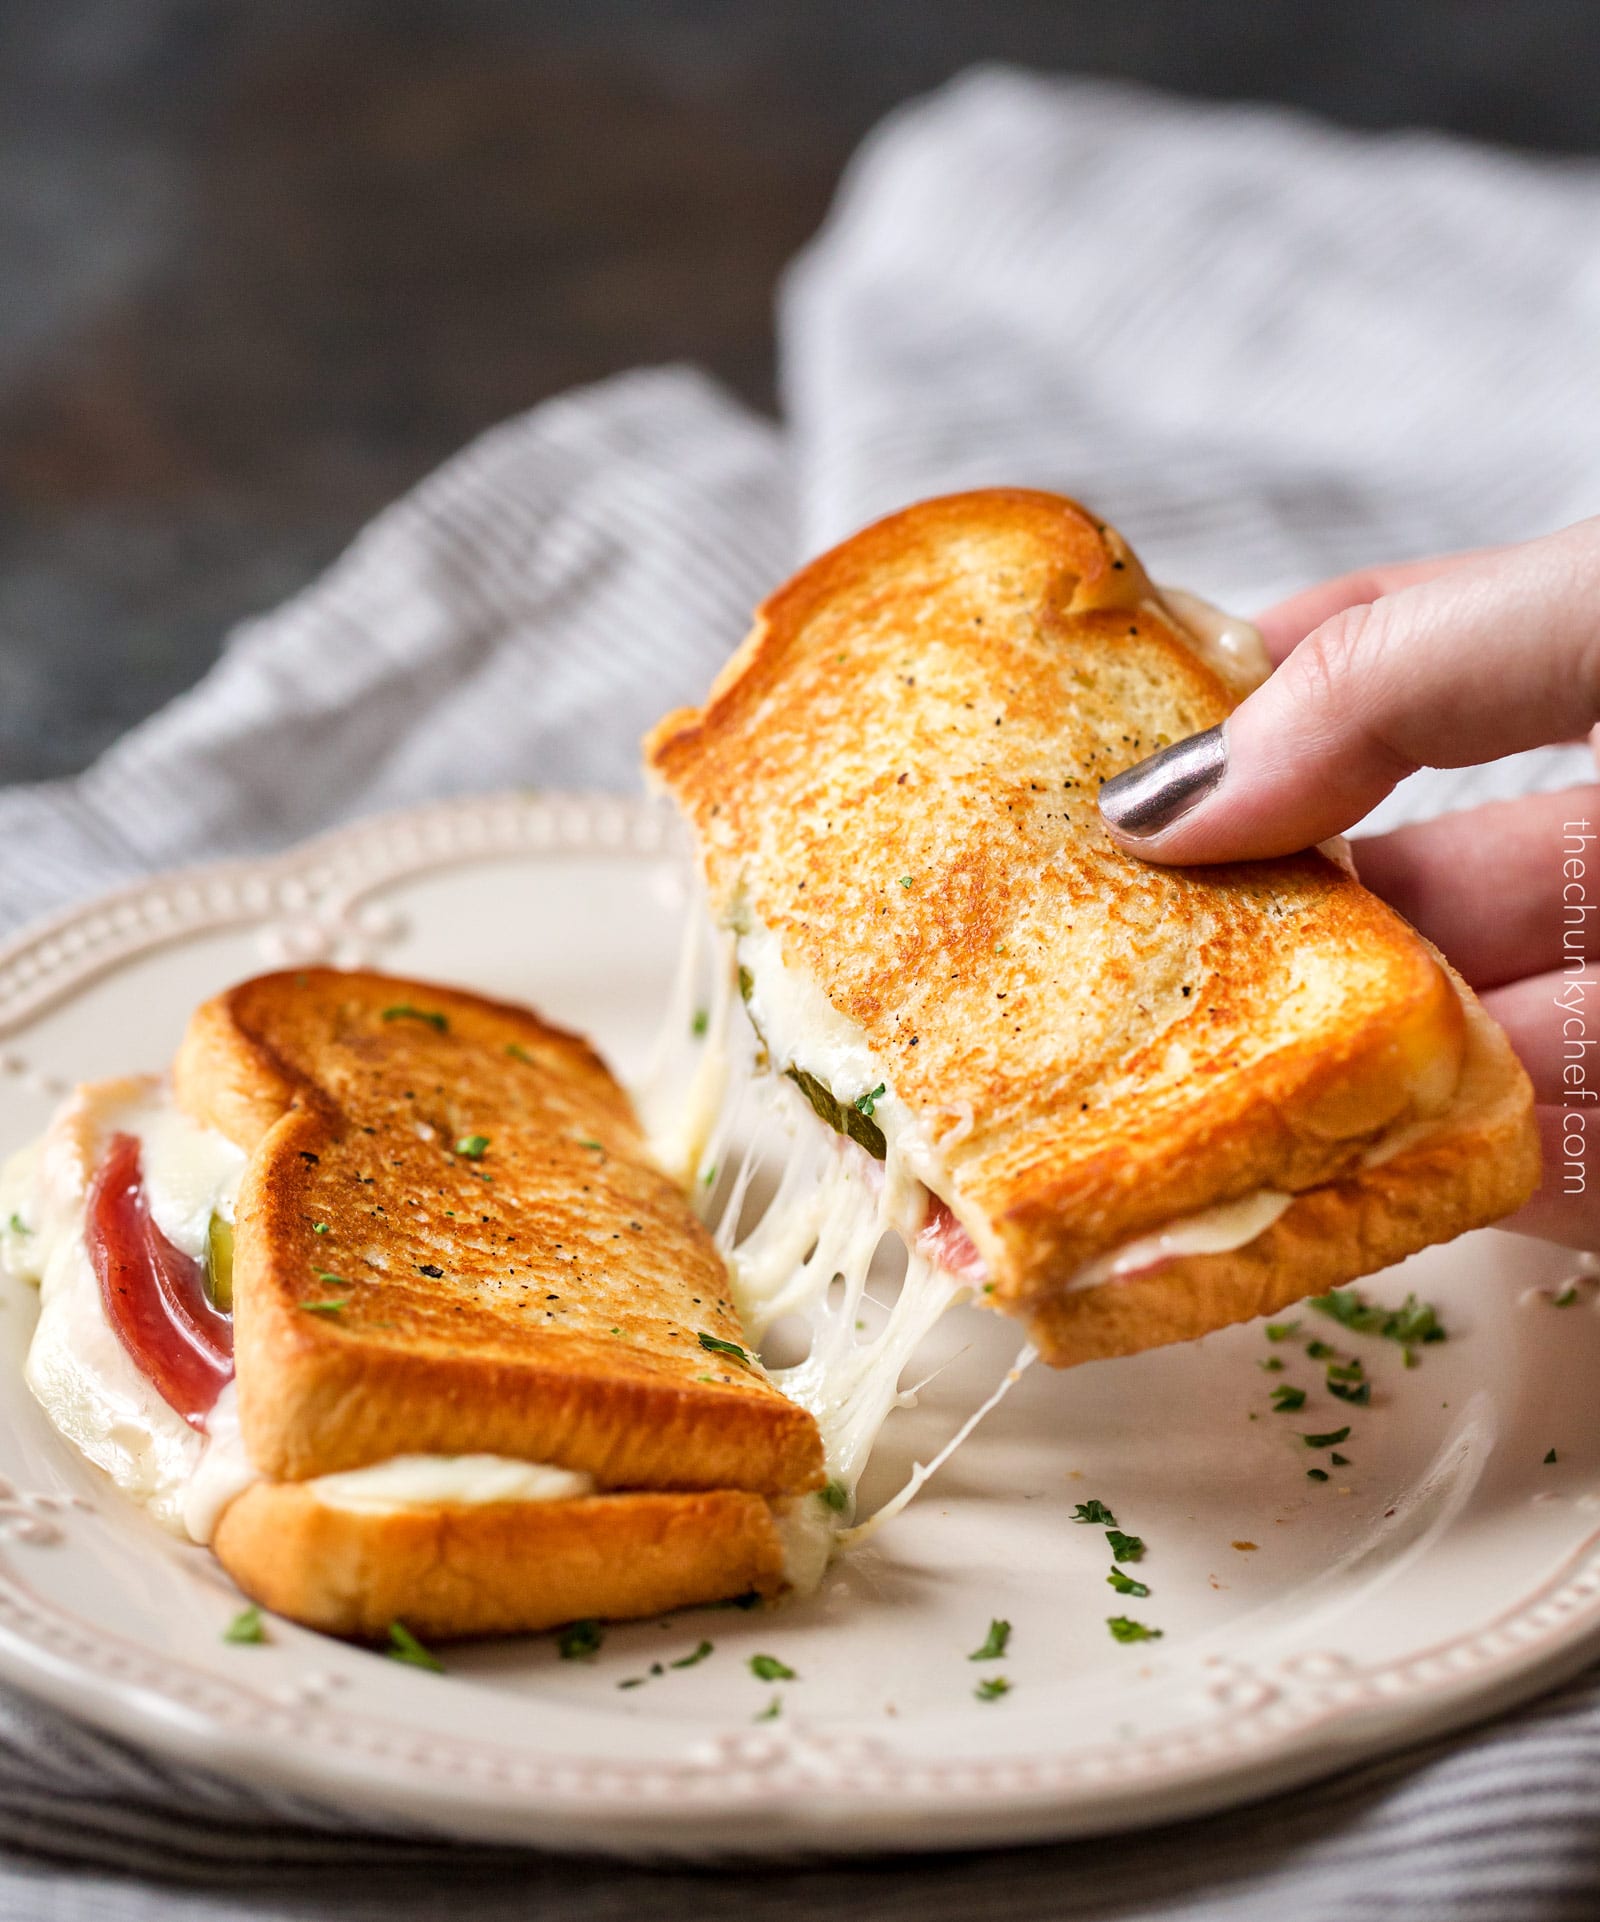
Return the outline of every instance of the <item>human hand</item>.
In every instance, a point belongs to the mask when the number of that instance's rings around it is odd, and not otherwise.
[[[1466,766],[1534,747],[1583,739],[1600,721],[1600,517],[1519,546],[1365,571],[1318,586],[1268,611],[1258,622],[1277,670],[1220,728],[1177,744],[1105,785],[1100,802],[1108,831],[1128,850],[1155,862],[1188,864],[1262,857],[1303,848],[1351,827],[1419,766]],[[1359,876],[1447,954],[1507,1031],[1533,1081],[1545,1156],[1545,1187],[1509,1225],[1574,1245],[1600,1248],[1600,1175],[1588,1182],[1584,1148],[1592,1128],[1600,1148],[1600,1070],[1588,1004],[1600,977],[1588,964],[1600,941],[1600,786],[1592,785],[1462,811],[1353,844]]]

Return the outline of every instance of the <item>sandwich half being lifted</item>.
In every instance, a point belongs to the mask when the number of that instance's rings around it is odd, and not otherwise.
[[[248,980],[197,1010],[167,1084],[148,1077],[88,1085],[69,1099],[42,1141],[5,1171],[6,1265],[39,1279],[43,1295],[28,1383],[62,1433],[167,1525],[208,1543],[248,1595],[277,1612],[333,1633],[380,1638],[396,1620],[425,1637],[535,1630],[586,1617],[627,1617],[782,1588],[823,1471],[814,1421],[766,1381],[730,1302],[726,1266],[677,1187],[647,1157],[628,1099],[588,1045],[524,1010],[451,989],[371,974],[310,970]]]
[[[874,525],[814,562],[770,599],[700,710],[670,714],[647,741],[647,764],[693,824],[714,917],[765,1055],[862,1164],[879,1163],[885,1216],[923,1264],[1019,1319],[1046,1360],[1060,1366],[1189,1339],[1365,1274],[1516,1209],[1539,1179],[1530,1086],[1506,1039],[1444,960],[1330,852],[1187,871],[1142,864],[1109,841],[1096,810],[1100,784],[1159,748],[1219,722],[1267,668],[1254,630],[1150,581],[1122,537],[1073,501],[1039,491],[989,490],[925,502]]]

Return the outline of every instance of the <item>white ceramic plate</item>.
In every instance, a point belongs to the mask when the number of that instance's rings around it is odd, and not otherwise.
[[[92,1722],[243,1780],[295,1789],[392,1826],[619,1852],[721,1853],[943,1847],[1094,1832],[1166,1820],[1260,1795],[1505,1706],[1576,1669],[1600,1647],[1600,1426],[1591,1417],[1600,1346],[1595,1282],[1579,1277],[1571,1307],[1554,1303],[1581,1263],[1536,1243],[1484,1233],[1369,1284],[1394,1303],[1410,1288],[1437,1303],[1451,1334],[1407,1372],[1399,1348],[1307,1314],[1305,1332],[1359,1352],[1376,1387],[1367,1409],[1332,1401],[1298,1340],[1269,1344],[1259,1324],[1139,1358],[1055,1375],[1036,1368],[911,1507],[803,1603],[753,1614],[721,1609],[611,1630],[594,1661],[560,1661],[552,1638],[451,1650],[445,1679],[277,1623],[265,1648],[222,1642],[240,1599],[208,1555],[161,1534],[58,1440],[20,1383],[33,1301],[12,1283],[0,1312],[0,1674]],[[430,808],[342,833],[285,858],[160,879],[70,914],[0,952],[0,1150],[20,1144],[74,1079],[165,1064],[195,1001],[234,978],[297,959],[371,963],[524,999],[593,1034],[624,1074],[640,1063],[676,950],[686,867],[664,817],[623,801],[508,798]],[[915,1412],[893,1417],[866,1496],[885,1494],[950,1431],[1007,1362],[1015,1333],[995,1317],[961,1310],[934,1335],[938,1374]],[[1072,1522],[1073,1505],[1094,1497],[1146,1541],[1147,1600],[1113,1594],[1103,1531]],[[1299,1439],[1349,1422],[1348,1465],[1315,1484],[1306,1469],[1330,1459]],[[1162,1640],[1122,1646],[1105,1625],[1122,1612],[1163,1631]],[[994,1616],[1014,1625],[1003,1662],[971,1662]],[[753,1653],[777,1655],[800,1679],[763,1684],[747,1668]],[[1311,1390],[1302,1412],[1274,1414],[1268,1392],[1284,1382]],[[665,1666],[705,1638],[715,1653],[684,1670]],[[1011,1692],[980,1702],[975,1686],[999,1674]]]

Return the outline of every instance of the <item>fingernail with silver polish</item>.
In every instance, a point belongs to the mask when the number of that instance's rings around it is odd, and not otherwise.
[[[1099,792],[1099,806],[1107,824],[1121,835],[1135,839],[1149,838],[1171,826],[1214,789],[1227,769],[1227,750],[1223,723],[1171,745],[1108,781]]]

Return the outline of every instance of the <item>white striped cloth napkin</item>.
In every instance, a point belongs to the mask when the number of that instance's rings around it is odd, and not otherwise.
[[[1082,494],[1124,527],[1160,576],[1245,609],[1316,577],[1372,560],[1528,535],[1600,508],[1600,167],[1493,155],[1433,136],[1355,137],[1273,110],[1194,107],[1114,88],[983,70],[891,118],[864,146],[822,235],[789,275],[780,314],[786,425],[770,427],[688,371],[635,373],[546,405],[486,436],[376,522],[323,581],[235,635],[215,672],[74,781],[0,793],[0,924],[162,865],[275,846],[341,819],[424,796],[504,784],[632,786],[638,734],[665,706],[697,696],[742,631],[750,605],[807,553],[883,509],[946,487],[1004,480]],[[992,1906],[1018,1919],[1098,1916],[1329,1922],[1382,1915],[1548,1922],[1600,1914],[1600,1678],[1590,1676],[1516,1719],[1259,1808],[1140,1838],[962,1858],[703,1875],[424,1847],[349,1832],[315,1811],[172,1771],[0,1693],[0,1919],[433,1916],[796,1918],[870,1904],[876,1915],[946,1922]],[[1565,749],[1413,783],[1381,812],[1384,821],[1587,776],[1587,756]]]

